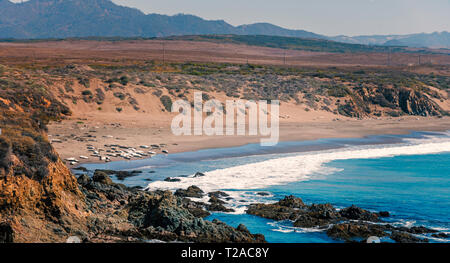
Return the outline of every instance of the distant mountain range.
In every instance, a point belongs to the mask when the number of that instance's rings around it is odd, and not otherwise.
[[[351,37],[343,36],[329,37],[302,30],[290,30],[267,23],[259,23],[234,27],[222,20],[205,20],[197,16],[181,14],[173,16],[154,14],[145,14],[137,9],[117,5],[109,0],[32,0],[22,3],[13,3],[7,0],[0,0],[0,38],[32,39],[43,38],[94,37],[160,37],[186,35],[230,34],[239,35],[262,35],[322,39],[354,44],[446,48],[450,48],[450,33],[446,32],[439,33],[406,35],[402,36],[363,36]]]
[[[357,36],[353,37],[341,36],[331,37],[328,39],[340,42],[357,44],[372,45],[399,46],[417,47],[444,48],[450,48],[450,33],[445,31],[443,32],[436,32],[428,34],[424,33],[417,34],[403,35],[384,35],[362,36]]]

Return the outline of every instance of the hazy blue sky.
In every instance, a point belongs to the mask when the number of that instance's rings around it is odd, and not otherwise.
[[[344,34],[349,35],[372,34],[399,34],[441,31],[450,31],[450,0],[321,0],[113,0],[116,4],[135,7],[146,13],[156,13],[173,15],[179,13],[193,14],[208,19],[222,19],[231,24],[236,25],[258,22],[268,22],[292,29],[302,29],[328,35]]]

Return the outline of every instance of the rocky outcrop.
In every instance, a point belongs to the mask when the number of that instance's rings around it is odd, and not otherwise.
[[[242,242],[249,243],[265,241],[264,236],[251,234],[246,230],[233,228],[219,221],[208,222],[202,218],[210,214],[202,208],[204,204],[191,201],[183,197],[174,195],[171,191],[161,191],[149,192],[127,187],[120,184],[111,183],[107,180],[95,181],[83,175],[78,178],[86,198],[87,207],[92,213],[88,234],[84,237],[85,241],[94,242],[126,242],[130,241],[137,242],[155,239],[166,241],[205,242]]]
[[[422,239],[412,235],[412,234],[405,232],[395,231],[394,230],[390,236],[390,238],[398,243],[427,243],[430,241],[427,239]]]
[[[175,193],[176,196],[184,197],[199,198],[203,197],[204,193],[201,189],[196,186],[191,186],[186,189],[187,190],[182,189],[178,189]]]
[[[142,173],[142,171],[125,171],[107,170],[103,170],[99,169],[94,171],[94,173],[98,173],[101,172],[107,175],[114,175],[118,178],[117,179],[122,181],[130,177],[136,176]],[[83,168],[78,168],[81,169]]]
[[[379,217],[377,213],[373,213],[353,205],[352,206],[348,208],[342,209],[339,213],[342,217],[347,219],[350,220],[360,220],[364,221],[377,222],[379,221]]]
[[[326,231],[327,235],[334,239],[339,239],[347,241],[352,241],[356,238],[366,239],[372,236],[381,237],[388,236],[386,229],[383,225],[371,224],[359,222],[350,222],[346,223],[338,224],[332,226]]]
[[[210,212],[234,212],[234,210],[225,206],[226,202],[220,198],[229,198],[229,195],[225,193],[220,191],[212,192],[208,193],[209,199],[208,203],[196,202],[190,201],[189,198],[201,198],[206,194],[199,187],[195,186],[191,186],[186,189],[179,189],[175,192],[175,196],[181,197],[185,198],[185,203],[191,212],[202,217],[208,216]]]
[[[332,205],[328,204],[314,204],[300,211],[298,217],[295,219],[294,226],[297,227],[309,228],[314,227],[324,227],[340,220],[341,216]]]
[[[404,87],[382,87],[368,91],[365,98],[363,95],[363,99],[364,99],[382,107],[389,108],[395,110],[400,110],[403,114],[422,116],[439,116],[443,114],[442,109],[428,97],[422,92],[417,91],[412,88]]]
[[[209,201],[210,204],[205,205],[205,207],[208,211],[215,212],[223,212],[227,213],[230,212],[234,212],[234,210],[229,208],[225,207],[226,202],[213,195],[212,195]]]
[[[60,159],[48,140],[45,133],[48,120],[57,120],[70,113],[67,107],[59,102],[38,85],[30,86],[24,86],[18,83],[2,80],[0,94],[2,101],[0,108],[0,123],[2,130],[0,137],[0,209],[3,241],[26,242],[59,242],[64,240],[64,236],[86,228],[83,195],[79,189],[76,179]]]
[[[246,230],[232,228],[224,223],[217,220],[210,222],[197,217],[190,213],[187,209],[183,207],[183,202],[181,198],[175,196],[170,192],[157,192],[153,193],[140,193],[130,201],[129,208],[129,213],[133,222],[147,238],[168,241],[175,240],[197,242],[217,242],[221,243],[226,242],[264,242],[264,237],[261,235],[252,235]]]
[[[307,228],[317,228],[326,231],[327,235],[332,238],[349,242],[363,241],[372,236],[380,237],[388,237],[394,241],[401,243],[407,243],[428,242],[428,240],[414,235],[429,234],[435,234],[439,231],[420,226],[412,227],[395,227],[389,224],[378,224],[382,222],[381,217],[388,217],[390,214],[386,211],[376,213],[368,211],[353,205],[353,206],[339,210],[335,209],[331,204],[319,204],[305,205],[301,199],[293,196],[288,196],[283,199],[273,204],[251,204],[246,213],[258,216],[279,221],[280,220],[291,220],[294,227]]]
[[[1,222],[3,223],[0,223],[0,243],[13,243],[15,238],[14,233],[14,231],[12,227],[9,223],[5,222]]]
[[[277,220],[295,220],[299,216],[300,212],[299,207],[294,207],[299,204],[303,204],[302,200],[298,198],[297,199],[290,196],[291,197],[286,197],[282,200],[276,203],[272,204],[253,204],[248,207],[247,213],[250,214],[270,219]]]

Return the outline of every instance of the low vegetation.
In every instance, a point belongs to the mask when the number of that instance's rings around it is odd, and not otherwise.
[[[318,52],[351,53],[362,52],[410,52],[407,48],[399,46],[390,47],[384,46],[374,46],[355,44],[351,44],[319,39],[300,38],[292,37],[269,36],[263,35],[196,35],[194,36],[180,36],[168,37],[164,39],[171,40],[202,41],[222,43],[226,43],[243,44],[253,46],[261,46],[266,47],[299,50]]]

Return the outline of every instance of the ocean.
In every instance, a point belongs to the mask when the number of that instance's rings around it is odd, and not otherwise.
[[[219,190],[227,192],[233,198],[227,205],[236,211],[232,213],[213,213],[207,220],[219,219],[235,227],[243,222],[252,232],[264,234],[268,242],[285,243],[324,243],[339,242],[328,238],[323,230],[294,228],[291,221],[277,222],[245,214],[248,204],[259,202],[269,203],[277,201],[287,195],[294,195],[303,199],[304,203],[331,203],[339,209],[353,205],[372,211],[388,211],[392,214],[386,221],[397,226],[425,226],[450,234],[450,132],[435,133],[427,132],[414,132],[408,135],[381,135],[355,139],[324,139],[312,141],[292,142],[283,142],[275,147],[262,147],[257,144],[253,144],[237,147],[201,150],[196,152],[158,155],[150,159],[83,165],[91,171],[98,169],[125,170],[140,170],[144,173],[118,182],[131,186],[140,186],[150,190],[159,189],[175,190],[195,185],[207,192]],[[179,177],[180,182],[165,182],[166,177]],[[430,238],[430,242],[450,242],[446,239]],[[194,178],[195,172],[202,172],[206,176]],[[198,200],[206,202],[208,197]]]

